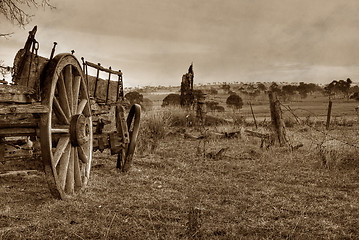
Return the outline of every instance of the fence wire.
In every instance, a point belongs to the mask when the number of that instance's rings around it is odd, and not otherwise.
[[[339,138],[329,133],[330,130],[323,130],[316,127],[308,123],[308,121],[304,121],[293,111],[297,110],[301,110],[306,111],[311,114],[311,116],[317,117],[316,116],[316,114],[306,109],[298,108],[294,110],[288,105],[283,105],[285,104],[280,103],[293,117],[298,124],[301,124],[306,126],[313,130],[322,134],[326,137],[324,139],[321,143],[316,143],[318,146],[322,144],[323,144],[324,140],[329,140],[334,140],[346,145],[352,147],[359,149],[359,145],[354,144],[347,141]],[[302,135],[304,135],[302,132],[298,131],[295,132],[298,133]],[[318,142],[318,139],[316,139],[312,138],[313,141]],[[356,129],[348,129],[352,131]]]

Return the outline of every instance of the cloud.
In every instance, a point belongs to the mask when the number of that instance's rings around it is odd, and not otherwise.
[[[275,0],[268,1],[262,0],[189,0],[185,1],[175,0],[130,0],[109,0],[100,2],[95,0],[77,1],[64,0],[54,3],[57,10],[37,11],[32,24],[39,24],[38,37],[40,44],[40,54],[49,55],[53,41],[58,41],[58,52],[69,51],[75,48],[77,56],[82,56],[94,62],[102,62],[104,66],[120,67],[131,83],[136,85],[149,84],[179,84],[181,77],[193,60],[195,62],[196,82],[241,81],[249,81],[256,79],[271,81],[281,79],[311,81],[323,81],[347,72],[354,79],[359,77],[356,70],[359,53],[359,35],[356,30],[359,23],[359,2],[352,0],[343,1],[337,0],[293,0],[289,1]],[[11,40],[11,44],[0,39],[0,44],[16,52],[15,46],[23,46],[27,33],[23,32]]]

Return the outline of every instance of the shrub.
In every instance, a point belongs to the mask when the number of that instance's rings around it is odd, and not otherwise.
[[[172,106],[180,106],[180,95],[178,94],[170,94],[168,95],[164,98],[161,106],[163,107]]]
[[[149,99],[147,98],[143,98],[143,100],[141,104],[141,107],[146,111],[152,110],[153,106],[153,102]]]
[[[183,127],[186,126],[190,126],[193,122],[195,118],[194,118],[193,114],[190,114],[183,109],[179,107],[167,107],[164,111],[160,112],[146,112],[143,116],[141,120],[141,127],[138,140],[137,147],[139,152],[142,153],[148,152],[153,153],[160,141],[164,139],[168,132],[168,127],[179,126]]]
[[[217,95],[218,94],[218,90],[213,87],[211,87],[210,92],[211,95]]]
[[[284,121],[285,127],[291,128],[294,127],[294,126],[296,122],[293,118],[285,118]]]
[[[171,127],[179,126],[183,127],[188,126],[192,126],[195,120],[195,116],[190,112],[180,107],[169,107],[171,108],[167,108],[163,113],[167,116],[168,120],[167,124]]]
[[[229,96],[226,101],[227,106],[231,107],[235,109],[241,109],[243,105],[243,101],[241,97],[240,96],[236,94],[233,94]]]
[[[141,104],[143,101],[143,95],[138,92],[134,91],[132,92],[130,92],[125,95],[125,98],[129,101],[131,105],[136,104]]]
[[[223,106],[216,106],[214,109],[215,111],[220,112],[225,112],[225,110]]]
[[[206,103],[205,101],[206,108],[211,111],[217,110],[215,109],[218,107],[219,103],[215,101],[207,101]]]

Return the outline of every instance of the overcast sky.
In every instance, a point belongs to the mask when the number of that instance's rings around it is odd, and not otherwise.
[[[17,50],[23,47],[29,31],[34,25],[38,26],[37,40],[40,44],[40,55],[49,57],[54,40],[58,42],[57,53],[68,52],[74,49],[78,60],[82,57],[95,63],[100,62],[104,66],[123,70],[125,86],[166,85],[179,85],[182,76],[193,61],[196,83],[229,82],[240,81],[244,82],[275,81],[328,83],[335,79],[345,79],[349,76],[355,82],[359,82],[359,1],[354,0],[167,0],[62,0],[50,2],[57,8],[53,10],[37,10],[30,24],[23,29],[11,25],[5,19],[0,17],[0,32],[14,32],[13,36],[7,40],[0,37],[0,59],[4,60],[5,65],[11,65]]]

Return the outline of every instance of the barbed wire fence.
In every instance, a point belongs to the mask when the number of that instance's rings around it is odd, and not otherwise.
[[[303,121],[295,112],[295,110],[299,110],[306,111],[311,114],[312,117],[316,118],[316,114],[313,112],[309,110],[301,108],[292,109],[289,105],[285,105],[281,103],[281,106],[285,108],[292,116],[298,124],[304,125],[312,130],[322,134],[326,139],[331,140],[335,140],[343,144],[359,149],[359,145],[350,142],[346,140],[342,139],[337,136],[330,134],[331,130],[325,130],[315,126],[315,124],[311,124],[310,121]],[[357,130],[359,129],[355,129],[351,128],[350,131]],[[300,131],[296,131],[296,132],[301,133]],[[324,124],[323,122],[323,126],[324,128]],[[322,121],[317,121],[320,122]]]
[[[332,134],[333,130],[337,130],[337,127],[341,125],[351,125],[345,122],[345,117],[333,116],[331,122],[332,130],[325,130],[325,121],[322,119],[325,119],[326,115],[321,115],[313,111],[304,108],[298,107],[293,108],[290,104],[286,104],[280,103],[283,108],[281,112],[285,115],[286,121],[286,125],[298,125],[305,126],[314,131],[321,134],[324,140],[320,140],[315,137],[311,137],[311,134],[306,134],[302,130],[304,129],[296,129],[292,128],[291,131],[295,131],[297,134],[304,135],[318,145],[322,144],[323,141],[328,140],[335,140],[351,147],[359,149],[359,144],[348,141],[346,136],[343,136],[343,138],[338,137],[339,132],[338,131],[334,134]],[[237,111],[226,107],[224,111],[213,111],[209,109],[205,110],[207,114],[221,116],[226,116],[227,118],[236,117],[241,120],[243,124],[247,123],[248,125],[252,124],[250,119],[254,118],[249,110],[245,111],[241,110]],[[257,118],[258,126],[265,127],[269,127],[270,123],[270,113],[266,114],[262,114],[258,117],[255,107],[253,115]],[[351,122],[354,123],[350,130],[342,129],[343,134],[348,131],[359,131],[359,115],[355,116],[357,120]],[[166,111],[165,108],[157,107],[154,111]],[[160,106],[160,99],[154,104],[156,106]],[[298,111],[306,112],[308,114],[301,114],[297,114]],[[340,119],[337,118],[342,118],[342,123],[340,123]],[[235,122],[236,125],[240,122]],[[235,121],[236,119],[230,119]]]

